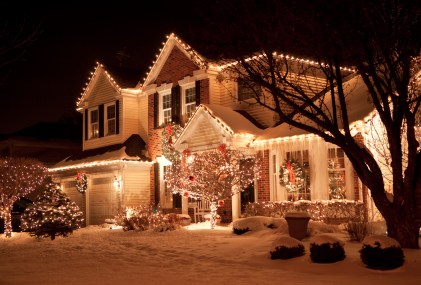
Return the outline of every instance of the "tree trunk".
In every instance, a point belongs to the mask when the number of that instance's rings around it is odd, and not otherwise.
[[[12,222],[11,209],[10,205],[5,205],[3,209],[4,221],[4,229],[5,237],[9,237],[8,238],[12,237]]]
[[[420,228],[418,222],[412,217],[399,217],[398,215],[394,215],[386,220],[387,226],[388,236],[397,240],[400,244],[402,248],[406,248],[419,249],[419,230]]]

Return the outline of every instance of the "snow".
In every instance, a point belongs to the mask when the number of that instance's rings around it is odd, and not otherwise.
[[[100,226],[91,226],[77,230],[67,238],[58,237],[53,241],[46,239],[37,240],[26,233],[14,233],[10,240],[0,234],[0,285],[18,285],[22,284],[41,285],[58,284],[62,285],[109,284],[233,284],[313,284],[311,285],[341,283],[341,285],[356,284],[419,284],[421,273],[418,266],[421,262],[421,250],[404,249],[405,261],[403,266],[393,270],[383,271],[366,268],[360,259],[358,251],[362,248],[362,244],[348,241],[346,234],[339,227],[310,221],[309,226],[310,237],[306,237],[302,241],[306,251],[306,255],[286,260],[271,260],[269,252],[274,241],[288,233],[286,220],[272,219],[254,218],[264,224],[270,221],[279,226],[278,228],[259,227],[242,235],[237,235],[232,232],[232,225],[220,225],[211,231],[209,223],[192,224],[173,231],[159,232],[149,231],[123,231],[120,227]],[[346,258],[342,261],[330,264],[320,264],[312,263],[309,252],[310,239],[316,234],[327,232],[345,242]]]
[[[310,244],[322,245],[325,244],[333,244],[338,243],[343,246],[345,245],[343,241],[334,236],[330,234],[320,234],[310,238]]]
[[[378,235],[374,235],[363,238],[365,239],[361,242],[365,245],[369,245],[373,247],[377,247],[377,242],[380,246],[380,248],[385,249],[385,248],[394,247],[400,247],[400,245],[397,241],[386,236]]]
[[[271,251],[276,251],[276,248],[283,246],[289,248],[294,248],[299,246],[302,242],[288,235],[284,235],[277,238],[272,242],[272,246],[270,250]]]

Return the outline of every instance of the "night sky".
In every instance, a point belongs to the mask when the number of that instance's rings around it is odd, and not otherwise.
[[[167,34],[174,32],[180,36],[189,35],[192,25],[199,25],[200,19],[194,19],[194,0],[178,1],[153,0],[149,1],[120,1],[116,2],[102,1],[92,1],[79,5],[77,1],[47,1],[43,4],[29,4],[11,0],[12,4],[0,0],[2,23],[6,20],[17,22],[25,20],[25,29],[31,29],[35,26],[40,25],[36,40],[27,47],[22,58],[7,68],[8,74],[0,83],[0,134],[10,133],[42,121],[55,122],[75,112],[76,101],[95,66],[97,61],[111,65],[118,65],[117,53],[123,49],[129,57],[123,64],[127,67],[139,69],[139,78],[143,78],[148,66],[152,63]]]

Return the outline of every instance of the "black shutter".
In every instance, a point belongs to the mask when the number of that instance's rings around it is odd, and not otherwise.
[[[157,128],[159,124],[159,94],[157,93],[155,93],[153,98],[154,100],[154,111],[153,109],[154,117],[154,128]]]
[[[103,137],[104,135],[104,105],[102,104],[103,105],[99,105],[98,110],[99,110],[98,113],[99,119],[98,117],[99,129],[99,137]]]
[[[196,101],[196,106],[200,105],[201,102],[200,97],[200,80],[197,80],[195,83],[195,87],[196,99],[195,97]]]
[[[177,124],[181,123],[180,122],[180,107],[181,109],[180,102],[180,85],[173,87],[171,91],[171,109],[172,121]]]
[[[174,193],[173,196],[173,208],[182,208],[182,198],[180,193]]]
[[[155,205],[158,205],[160,201],[160,197],[159,180],[159,163],[155,163],[154,166],[154,191],[155,201]]]
[[[85,122],[84,126],[85,124],[85,140],[88,140],[88,122],[89,118],[88,113],[88,109],[85,109],[84,124]]]
[[[119,100],[117,100],[115,104],[116,111],[115,116],[116,114],[116,134],[119,134],[119,125],[120,121],[119,114]]]

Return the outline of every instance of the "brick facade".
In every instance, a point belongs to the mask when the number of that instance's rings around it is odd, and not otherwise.
[[[200,68],[192,62],[176,45],[174,47],[161,70],[154,83],[159,87],[161,84],[168,83],[166,84],[173,83],[173,87],[178,85],[178,81],[188,76],[193,76],[193,72]],[[148,152],[151,159],[153,160],[162,155],[162,134],[163,128],[155,128],[154,123],[155,110],[154,109],[155,104],[154,94],[148,96]],[[209,103],[209,79],[205,79],[200,81],[200,103]],[[156,188],[160,188],[159,180],[155,181],[154,177],[159,177],[159,175],[155,174],[155,170],[151,167],[151,182],[150,184],[151,202],[155,201],[155,193],[159,193]]]
[[[257,182],[257,197],[256,202],[269,202],[270,200],[270,185],[269,154],[269,150],[265,150],[263,151],[258,151],[257,156],[258,160],[260,163],[260,168],[259,179]]]

